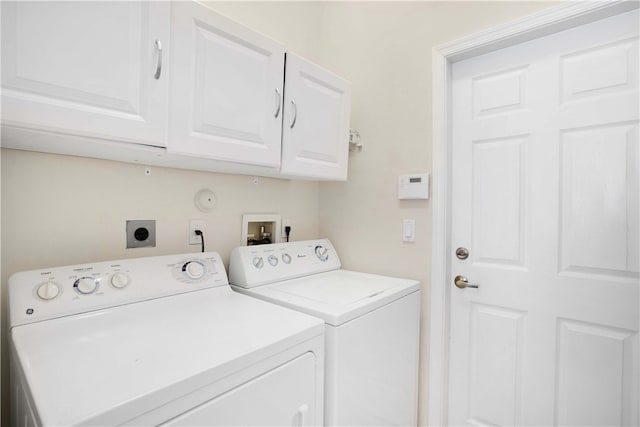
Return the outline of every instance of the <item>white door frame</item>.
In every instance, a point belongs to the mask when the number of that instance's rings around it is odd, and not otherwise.
[[[432,105],[433,177],[432,258],[429,375],[429,399],[428,417],[429,425],[436,426],[448,425],[448,383],[450,292],[449,261],[447,255],[453,253],[450,242],[451,176],[455,169],[451,162],[451,139],[450,124],[451,114],[450,93],[451,85],[450,76],[453,63],[492,51],[511,46],[547,35],[638,8],[639,4],[634,1],[615,0],[592,2],[588,1],[568,2],[464,38],[432,49]]]

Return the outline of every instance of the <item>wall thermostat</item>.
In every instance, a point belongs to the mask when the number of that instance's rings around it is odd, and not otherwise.
[[[428,172],[423,174],[412,174],[400,175],[398,179],[398,199],[429,199],[429,176]]]

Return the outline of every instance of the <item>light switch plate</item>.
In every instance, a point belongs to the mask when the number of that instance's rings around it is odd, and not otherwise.
[[[406,242],[415,242],[415,219],[404,219],[403,222],[403,241]]]

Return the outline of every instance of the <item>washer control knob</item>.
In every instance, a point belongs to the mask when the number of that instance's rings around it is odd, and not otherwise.
[[[82,277],[75,281],[73,286],[75,290],[81,294],[90,294],[96,291],[98,286],[98,281],[92,277]]]
[[[318,244],[315,248],[315,253],[318,259],[322,261],[322,262],[326,262],[328,260],[329,256],[328,249]]]
[[[282,261],[286,264],[290,264],[292,259],[290,255],[287,253],[286,253],[282,255]]]
[[[203,277],[205,273],[205,269],[204,265],[199,262],[195,261],[190,261],[183,264],[182,270],[188,278],[193,279],[199,279]]]
[[[51,300],[57,297],[60,293],[60,288],[58,284],[50,281],[40,284],[37,289],[37,294],[39,298],[46,301]]]
[[[117,272],[112,275],[110,279],[110,282],[112,286],[118,289],[121,289],[126,287],[130,284],[130,280],[129,276],[123,273]]]
[[[273,255],[269,255],[268,260],[268,261],[270,265],[276,267],[278,263],[278,259],[277,256]]]
[[[262,257],[258,256],[257,256],[253,258],[252,261],[253,266],[259,269],[263,267],[264,265],[264,261]]]

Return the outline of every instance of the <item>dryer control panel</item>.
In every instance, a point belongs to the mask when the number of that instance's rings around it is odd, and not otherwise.
[[[235,248],[231,253],[229,269],[230,284],[247,288],[253,287],[337,269],[341,267],[339,258],[329,239],[320,239],[305,241],[269,244],[267,245],[243,246]]]
[[[109,261],[14,273],[9,280],[9,293],[10,327],[28,323],[85,312],[218,286],[228,286],[228,281],[225,268],[219,254],[214,252],[207,252]]]

